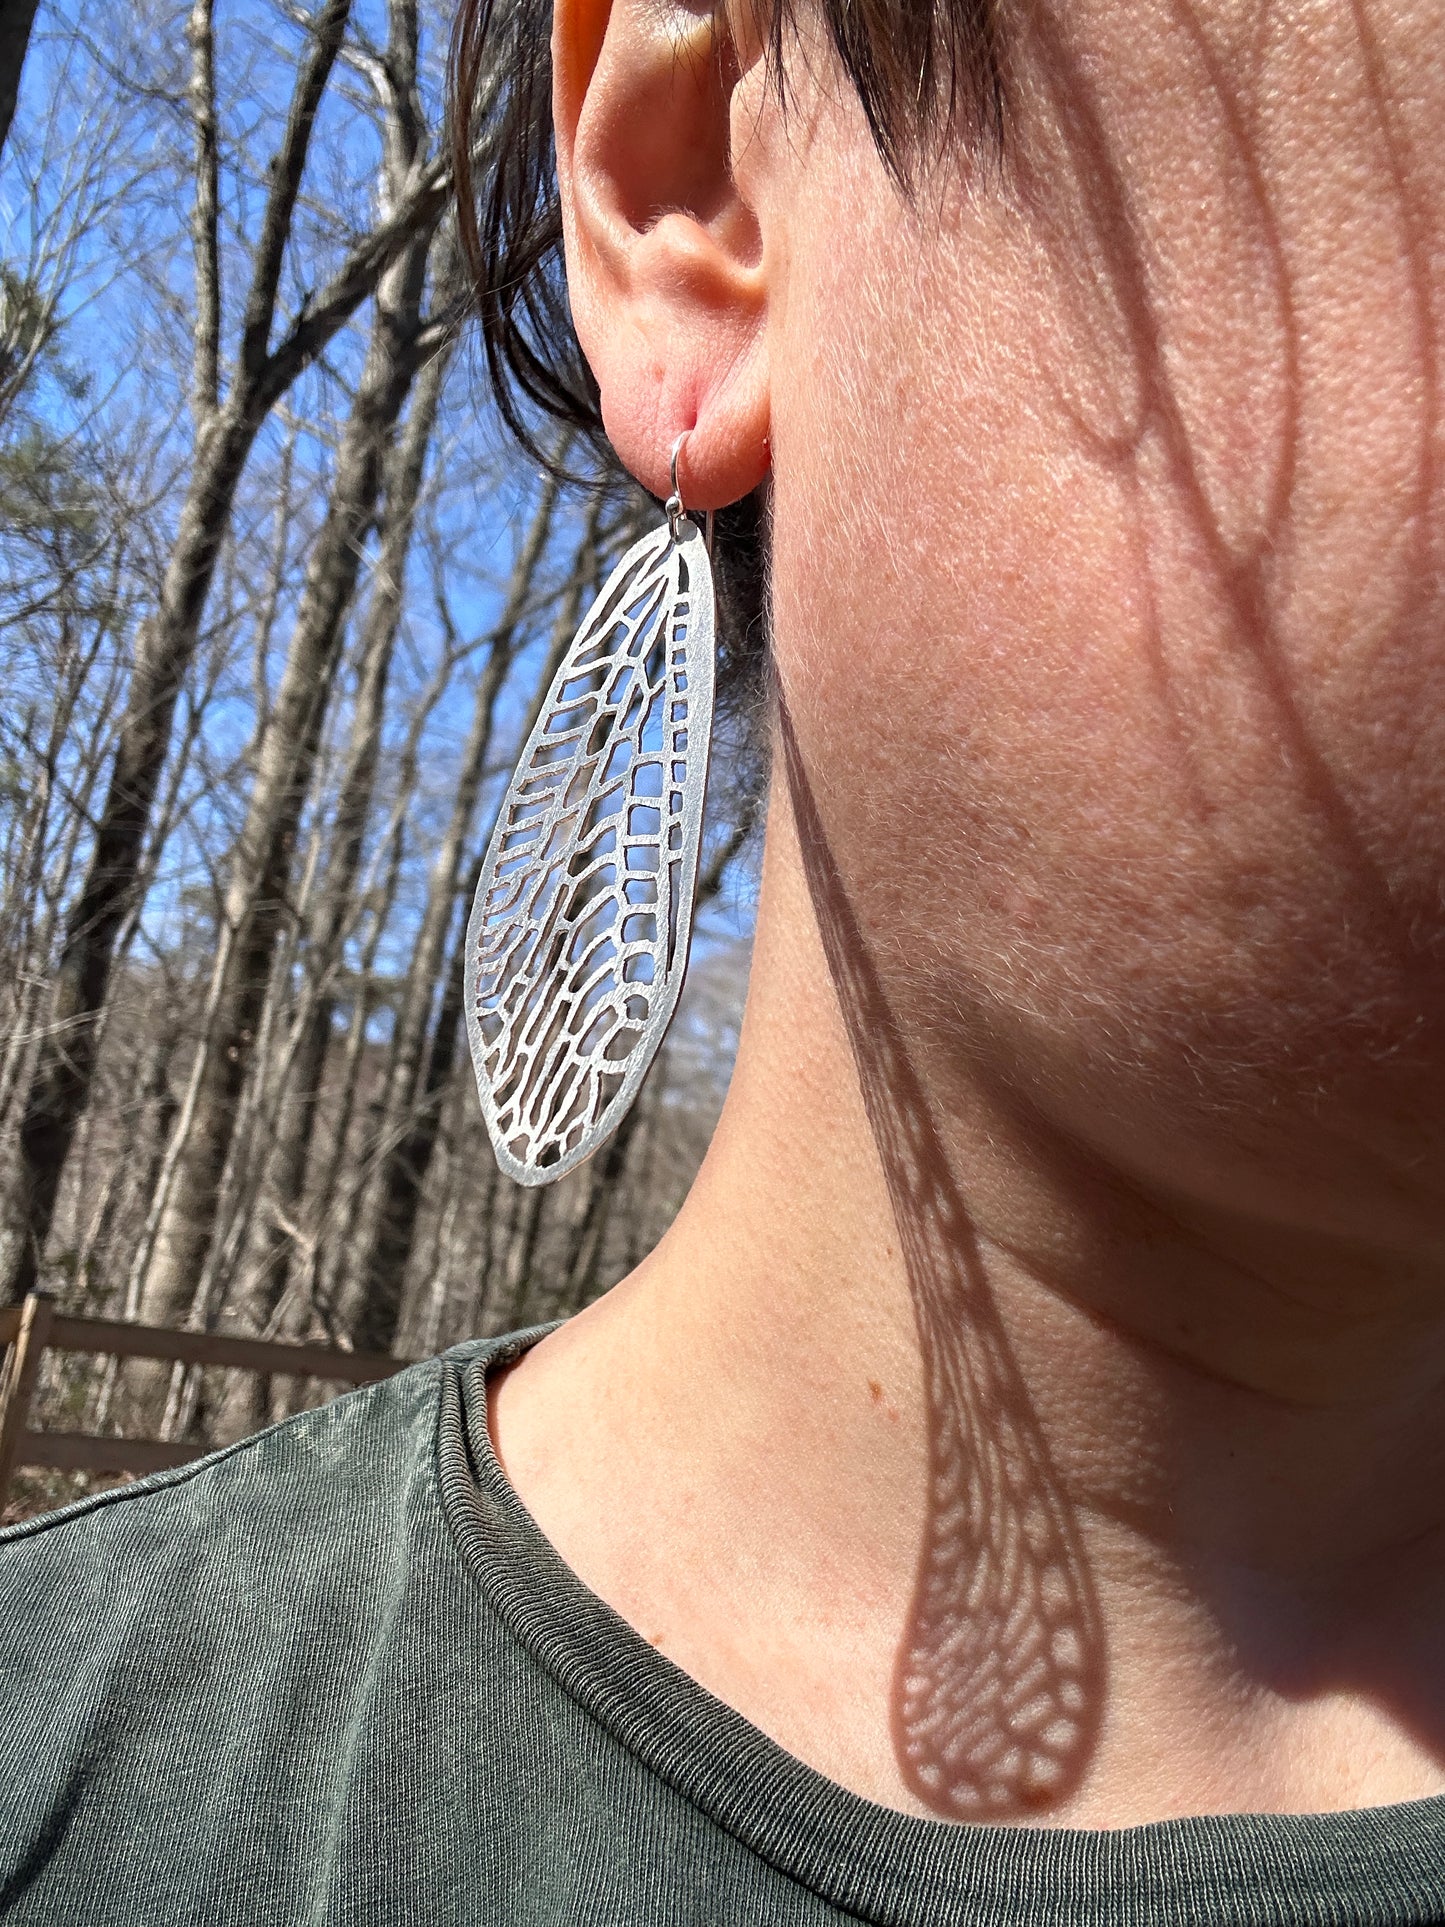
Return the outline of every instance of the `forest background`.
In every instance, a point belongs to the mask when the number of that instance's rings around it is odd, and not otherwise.
[[[510,447],[489,406],[452,225],[441,95],[449,15],[426,0],[45,0],[36,16],[0,164],[0,1304],[41,1288],[69,1311],[423,1356],[461,1339],[572,1313],[637,1263],[670,1222],[707,1144],[730,1072],[745,978],[756,854],[741,755],[716,758],[692,965],[680,1012],[638,1104],[611,1146],[557,1186],[523,1191],[498,1176],[480,1121],[464,1033],[463,927],[503,783],[557,658],[612,559],[658,512],[642,496],[549,481]],[[324,1393],[315,1384],[49,1357],[37,1423],[225,1441]],[[75,1475],[29,1474],[21,1505],[68,1497]],[[584,449],[557,443],[563,464],[586,475]]]

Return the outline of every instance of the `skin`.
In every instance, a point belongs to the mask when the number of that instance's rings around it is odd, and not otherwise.
[[[1445,654],[1440,327],[1445,280],[1445,6],[1440,0],[1078,1],[1010,23],[1010,130],[1002,163],[957,140],[901,196],[805,18],[782,112],[749,33],[660,0],[558,0],[554,44],[558,146],[573,310],[620,457],[656,493],[684,429],[683,493],[698,510],[736,499],[771,467],[778,742],[750,996],[734,1084],[713,1148],[675,1228],[637,1272],[502,1378],[492,1408],[497,1449],[525,1504],[578,1575],[667,1656],[801,1759],[872,1800],[945,1819],[1114,1827],[1193,1812],[1342,1810],[1445,1791]],[[973,1661],[1034,1615],[1072,1655],[1045,1692],[1061,1738],[1000,1753],[960,1742],[943,1773],[919,1740],[918,1693],[963,1731],[984,1701]],[[1053,1525],[1008,1579],[1001,1550],[1036,1499]],[[963,1555],[944,1556],[949,1494],[977,1500]]]

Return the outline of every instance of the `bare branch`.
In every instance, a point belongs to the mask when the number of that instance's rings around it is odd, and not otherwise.
[[[283,259],[318,109],[345,34],[351,0],[326,0],[311,24],[312,45],[299,70],[284,137],[271,166],[271,180],[243,323],[237,380],[254,388],[268,368],[267,356]],[[268,384],[273,399],[284,390],[284,383]]]
[[[336,274],[295,319],[291,327],[266,360],[255,387],[255,407],[263,414],[307,365],[315,359],[375,287],[379,277],[412,238],[429,230],[440,218],[451,196],[450,164],[441,157],[425,168],[392,214],[358,243]]]
[[[195,180],[191,222],[195,272],[195,299],[192,404],[198,430],[213,416],[219,401],[219,361],[221,318],[221,276],[218,241],[218,154],[214,75],[213,0],[193,0],[186,31],[192,55],[189,94],[193,135]]]

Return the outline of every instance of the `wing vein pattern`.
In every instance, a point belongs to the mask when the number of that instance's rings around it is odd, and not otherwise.
[[[711,574],[700,530],[684,519],[675,540],[664,525],[625,554],[575,635],[522,752],[492,832],[468,929],[468,1031],[483,1111],[502,1170],[523,1184],[545,1183],[576,1167],[612,1134],[635,1095],[676,1007],[686,967],[701,831],[713,706],[714,616]]]

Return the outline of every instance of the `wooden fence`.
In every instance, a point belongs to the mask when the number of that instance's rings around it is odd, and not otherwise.
[[[214,1449],[207,1443],[29,1430],[31,1407],[44,1352],[54,1350],[238,1368],[269,1375],[282,1374],[357,1385],[382,1379],[406,1367],[412,1361],[376,1353],[363,1353],[57,1314],[49,1297],[36,1294],[0,1312],[0,1344],[8,1348],[0,1384],[0,1514],[4,1508],[13,1471],[21,1466],[109,1473],[127,1471],[140,1474],[184,1464]]]

